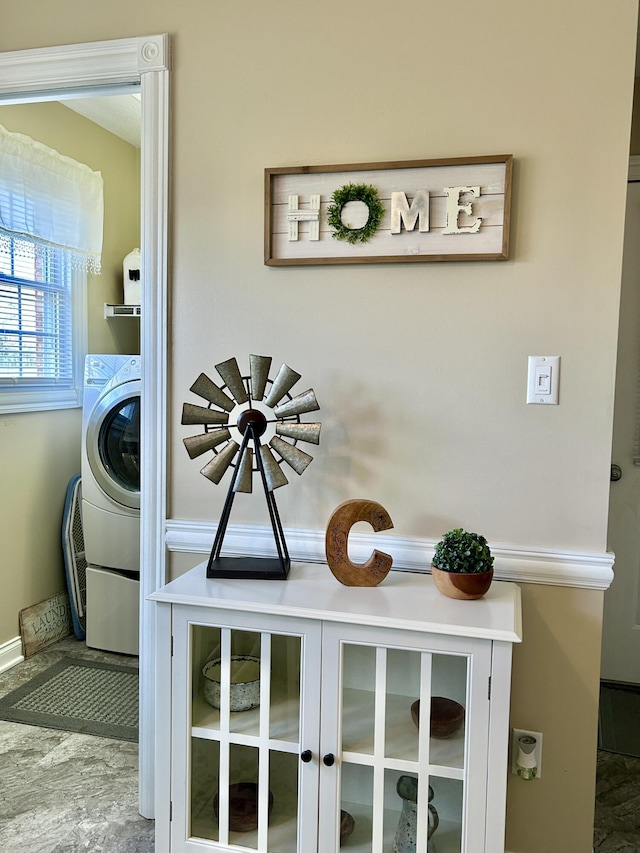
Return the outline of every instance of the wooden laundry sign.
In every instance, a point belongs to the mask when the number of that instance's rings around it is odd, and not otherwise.
[[[271,168],[265,169],[265,265],[370,263],[386,262],[502,260],[508,259],[509,240],[512,154],[480,157],[368,164]]]
[[[69,597],[67,592],[60,592],[52,597],[20,611],[19,618],[24,657],[27,658],[72,633],[72,626]]]

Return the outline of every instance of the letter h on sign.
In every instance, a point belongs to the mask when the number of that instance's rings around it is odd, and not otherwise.
[[[320,194],[311,194],[310,199],[309,210],[299,210],[299,195],[289,195],[288,202],[288,210],[287,217],[289,228],[288,233],[290,242],[299,240],[299,230],[298,223],[302,221],[309,221],[309,240],[315,241],[319,241]]]

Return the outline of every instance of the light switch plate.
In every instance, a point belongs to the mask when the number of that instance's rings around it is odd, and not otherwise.
[[[528,356],[527,404],[558,405],[559,393],[560,356]]]

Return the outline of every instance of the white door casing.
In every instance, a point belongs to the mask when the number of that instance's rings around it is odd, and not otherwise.
[[[146,600],[147,596],[166,582],[166,564],[164,538],[166,512],[167,346],[167,256],[170,39],[167,34],[0,53],[0,104],[58,100],[63,92],[83,90],[113,95],[121,85],[140,84],[142,111],[141,144],[141,247],[143,276],[148,283],[142,296],[141,339],[142,381],[141,414],[141,551],[139,807],[142,816],[154,817],[154,766],[155,710],[153,704],[155,676],[155,605]]]
[[[640,464],[634,464],[634,457],[640,456],[640,263],[640,157],[631,159],[627,196],[620,315],[612,455],[612,462],[622,469],[622,478],[611,483],[608,537],[609,548],[615,553],[614,581],[605,594],[601,675],[604,680],[640,683]]]

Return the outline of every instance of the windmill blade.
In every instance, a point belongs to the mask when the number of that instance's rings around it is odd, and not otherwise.
[[[275,430],[277,435],[283,436],[308,443],[319,445],[320,439],[321,423],[277,423]]]
[[[235,455],[239,451],[239,446],[235,441],[231,440],[226,447],[222,450],[206,465],[201,469],[201,473],[215,484],[219,484],[222,477],[231,463]]]
[[[194,393],[225,410],[229,412],[235,407],[235,402],[226,394],[205,374],[201,373],[190,389]]]
[[[264,396],[264,392],[272,361],[271,357],[255,355],[250,355],[250,371],[252,398],[260,402]]]
[[[253,450],[247,446],[239,466],[238,476],[234,488],[234,492],[252,493],[252,478],[253,456]]]
[[[226,384],[238,405],[248,401],[248,397],[236,359],[233,357],[225,361],[216,365],[216,369]]]
[[[276,407],[273,411],[278,418],[302,414],[313,411],[318,410],[320,407],[316,399],[313,389],[309,390]]]
[[[228,413],[224,412],[220,412],[216,410],[187,403],[184,403],[181,424],[184,425],[205,425],[209,424],[218,425],[223,425],[228,423]]]
[[[267,397],[264,402],[268,406],[273,408],[302,376],[283,362],[278,372]]]
[[[193,459],[205,452],[230,439],[231,435],[227,427],[217,430],[190,437],[184,438],[183,442],[191,459]]]
[[[313,457],[285,441],[277,436],[274,436],[269,443],[272,448],[278,453],[300,476],[308,466],[313,461]]]
[[[285,476],[268,446],[260,446],[259,451],[261,455],[268,490],[272,492],[277,488],[288,484],[288,480]]]

